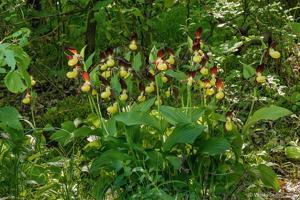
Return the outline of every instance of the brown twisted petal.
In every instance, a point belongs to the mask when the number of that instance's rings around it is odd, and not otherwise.
[[[215,66],[211,68],[210,71],[211,74],[216,76],[218,71],[217,66]]]
[[[260,73],[263,72],[265,66],[263,65],[265,64],[260,64],[256,69],[256,73]]]
[[[190,77],[194,78],[196,75],[196,71],[189,71],[188,73],[189,77]]]
[[[223,89],[224,88],[224,84],[222,80],[219,78],[218,77],[215,84],[217,89]]]
[[[123,79],[119,79],[120,84],[122,89],[127,89],[127,85],[125,81]]]
[[[132,33],[131,38],[130,36],[130,41],[136,41],[138,38],[136,33]]]
[[[165,50],[164,49],[160,49],[157,53],[157,57],[159,58],[163,58],[165,54]]]
[[[74,54],[78,54],[78,51],[76,49],[69,47],[65,47],[65,50],[67,50]]]
[[[144,91],[145,89],[145,85],[143,83],[139,83],[139,91]]]
[[[67,59],[70,60],[74,57],[71,55],[66,55]]]
[[[112,55],[113,55],[113,48],[109,47],[105,52],[107,56]]]
[[[200,39],[202,36],[203,29],[204,28],[200,27],[195,31],[195,38],[196,38]]]
[[[126,67],[127,68],[131,66],[131,63],[126,60],[127,59],[121,58],[117,58],[118,60],[119,66]]]
[[[108,86],[110,85],[110,82],[108,80],[101,76],[99,76],[100,81],[105,85]]]
[[[100,56],[101,59],[105,59],[107,57],[106,52],[100,52],[99,56]]]
[[[175,54],[173,49],[168,47],[167,50],[167,51],[170,55],[174,55]]]

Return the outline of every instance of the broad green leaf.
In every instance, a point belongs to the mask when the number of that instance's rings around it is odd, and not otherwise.
[[[130,60],[131,56],[131,51],[129,51],[125,54],[124,58],[128,61]]]
[[[254,76],[256,74],[256,70],[254,68],[247,64],[241,62],[241,63],[243,66],[243,76],[245,79],[249,79],[249,78]]]
[[[147,166],[151,169],[158,170],[158,171],[163,170],[164,166],[164,160],[161,153],[156,151],[150,151],[148,152],[147,153],[148,159],[146,161]]]
[[[133,61],[133,68],[136,70],[134,71],[139,71],[142,66],[142,58],[140,53],[138,53],[134,56]]]
[[[80,53],[81,58],[84,60],[85,56],[85,50],[87,46],[86,44],[81,50]]]
[[[88,127],[84,126],[85,127],[81,127],[74,130],[71,134],[71,139],[76,138],[83,137],[91,135],[91,133],[94,131]]]
[[[153,98],[149,99],[141,103],[137,104],[134,105],[131,110],[134,111],[138,111],[145,112],[149,111],[149,110],[153,105],[156,99],[157,98]]]
[[[14,70],[15,71],[11,71],[5,76],[4,81],[6,86],[8,90],[14,93],[20,93],[25,91],[26,89],[27,88],[22,79],[22,77],[18,71]]]
[[[70,142],[71,134],[76,128],[73,122],[71,121],[67,121],[61,124],[62,128],[51,135],[51,139],[57,141],[63,145],[68,144],[66,143]]]
[[[149,62],[152,63],[156,60],[157,56],[158,49],[157,51],[156,46],[153,46],[153,47],[150,52],[149,58]]]
[[[121,85],[119,81],[119,77],[115,75],[115,76],[112,77],[111,82],[112,89],[115,90],[117,95],[121,93],[122,89]]]
[[[179,123],[187,123],[191,122],[185,113],[182,112],[177,108],[172,107],[168,106],[161,106],[160,108],[160,112],[164,119],[170,123],[170,124],[175,125]]]
[[[110,118],[108,121],[104,122],[106,123],[106,127],[109,135],[114,136],[117,132],[116,121],[114,117]]]
[[[294,22],[295,23],[291,23],[292,30],[294,34],[296,34],[299,38],[300,36],[300,23]]]
[[[179,168],[180,170],[182,162],[181,158],[174,156],[167,156],[166,158],[174,168],[178,170]]]
[[[217,155],[225,153],[226,151],[230,149],[230,145],[228,141],[224,138],[209,138],[208,140],[202,141],[199,145],[199,151],[206,154],[213,156],[213,155]]]
[[[29,56],[21,47],[17,46],[11,46],[10,49],[12,49],[14,52],[15,57],[17,66],[20,71],[21,69],[25,71],[26,70],[27,70],[30,63],[30,58]]]
[[[158,130],[160,130],[160,124],[158,119],[153,116],[152,116],[147,113],[136,111],[130,111],[132,112],[119,113],[119,114],[115,116],[116,121],[122,122],[123,123],[128,126],[139,125],[147,125],[157,129]]]
[[[94,172],[100,169],[101,167],[106,166],[111,166],[117,162],[120,161],[129,160],[130,158],[127,153],[124,153],[116,149],[110,149],[101,154],[100,156],[96,158],[92,164],[91,169],[92,172]]]
[[[188,48],[190,52],[194,51],[192,49],[193,44],[193,40],[188,36],[187,41]]]
[[[271,106],[262,108],[256,111],[246,122],[243,128],[242,132],[245,133],[247,132],[249,128],[257,122],[261,120],[276,120],[279,118],[293,114],[292,113],[292,112],[285,108],[280,107],[272,105]]]
[[[13,107],[3,107],[1,108],[0,109],[0,122],[6,124],[8,126],[17,130],[23,130],[22,124],[20,123],[19,119],[20,115],[18,111]]]
[[[164,0],[164,4],[166,8],[170,8],[171,7],[175,4],[175,0]]]
[[[196,124],[192,124],[191,123],[187,124],[181,124],[177,126],[176,127],[171,134],[167,139],[163,146],[164,151],[167,151],[171,149],[175,144],[179,144],[186,143],[192,144],[196,139],[202,132],[205,128],[204,126]]]
[[[185,73],[180,71],[170,70],[168,70],[164,73],[167,75],[174,78],[178,81],[184,80],[188,78],[187,77]]]
[[[286,154],[287,158],[292,159],[296,159],[296,160],[300,159],[300,147],[298,146],[289,146],[285,148],[285,156]]]
[[[89,71],[88,70],[92,64],[93,63],[93,59],[95,54],[95,52],[91,54],[85,62],[84,69],[85,71]]]
[[[279,184],[278,179],[276,174],[273,170],[273,169],[263,164],[261,164],[256,167],[259,173],[257,174],[260,179],[262,180],[263,184],[267,187],[272,188],[276,191],[278,192],[280,187],[279,188]]]
[[[7,65],[12,69],[10,70],[14,70],[16,65],[16,63],[14,51],[7,49],[4,51],[5,59],[5,61]]]

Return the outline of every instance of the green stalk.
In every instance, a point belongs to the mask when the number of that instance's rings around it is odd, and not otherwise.
[[[254,107],[255,102],[256,100],[257,94],[256,87],[254,87],[253,93],[253,97],[250,109],[247,120],[251,117]]]

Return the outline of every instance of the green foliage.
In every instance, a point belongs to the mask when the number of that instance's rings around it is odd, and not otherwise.
[[[265,188],[280,190],[277,176],[270,166],[278,166],[288,159],[289,163],[299,159],[299,144],[285,145],[298,138],[300,98],[297,85],[299,48],[295,41],[299,38],[299,8],[288,8],[286,1],[232,1],[214,0],[203,1],[147,0],[130,1],[126,0],[34,1],[9,0],[0,4],[0,21],[2,28],[0,32],[0,86],[4,85],[13,95],[1,91],[1,101],[16,107],[0,107],[0,198],[31,199],[252,199]],[[205,46],[201,50],[209,56],[208,63],[193,63],[193,54],[197,54],[193,47],[197,41],[193,34],[200,25],[204,29],[200,37]],[[175,62],[162,72],[157,70],[158,52],[162,48],[167,51],[161,59],[166,62],[170,53],[169,48],[175,49]],[[116,65],[106,70],[100,70],[106,59],[98,53],[108,47],[114,47],[113,58]],[[210,71],[207,75],[199,73],[201,68],[210,69],[214,66],[218,66],[217,78],[224,80],[225,88],[216,88]],[[67,69],[65,54],[78,58],[77,66]],[[266,82],[261,84],[256,81],[259,72],[254,68],[263,63],[266,68],[259,74],[266,78]],[[128,47],[132,33],[136,33],[137,51],[129,51]],[[129,61],[124,68],[128,74],[126,78],[119,76],[120,60]],[[77,70],[78,77],[72,80],[66,79],[66,70]],[[272,59],[269,55],[269,48],[273,48],[282,54],[279,59]],[[77,48],[84,46],[78,53],[64,52],[65,47]],[[80,89],[86,82],[92,89],[84,94],[80,94]],[[20,99],[30,93],[30,104],[20,104]],[[101,94],[109,86],[111,94],[108,98],[102,98]],[[38,77],[35,88],[28,71]],[[153,83],[154,92],[146,93],[144,88]],[[82,71],[88,72],[91,80],[82,80]],[[222,91],[226,96],[221,100],[216,99],[216,93]],[[120,94],[125,91],[128,96],[126,101],[121,101]],[[110,76],[103,79],[102,72],[109,72]],[[215,89],[212,95],[206,93],[209,88]],[[115,106],[113,112],[108,111],[109,106]],[[143,94],[146,100],[137,100]]]

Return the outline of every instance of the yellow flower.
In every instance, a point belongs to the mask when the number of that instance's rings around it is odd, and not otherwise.
[[[206,88],[206,95],[209,96],[213,95],[215,92],[216,91],[212,88],[208,88],[207,90]]]
[[[122,93],[119,98],[121,102],[122,101],[125,102],[128,98],[127,91],[125,90],[123,90]]]
[[[223,99],[225,95],[223,91],[219,90],[221,91],[218,91],[217,95],[216,93],[216,99],[221,100]]]
[[[272,58],[276,59],[280,58],[281,55],[280,52],[276,51],[272,48],[269,49],[269,54]]]
[[[84,92],[89,92],[91,88],[90,83],[91,82],[86,81],[81,88],[81,91]]]
[[[73,66],[75,66],[78,62],[78,58],[76,56],[72,56],[74,57],[68,61],[68,65],[72,67]]]
[[[135,40],[131,41],[129,45],[129,49],[133,51],[137,50],[137,45]]]
[[[202,60],[202,56],[201,56],[197,53],[193,56],[192,60],[193,58],[193,62],[198,63],[200,63]]]
[[[110,114],[114,114],[118,112],[118,105],[119,104],[115,103],[114,104],[110,106],[107,108],[107,112]]]
[[[175,59],[174,55],[170,55],[168,59],[166,60],[169,64],[174,65],[175,63]]]

